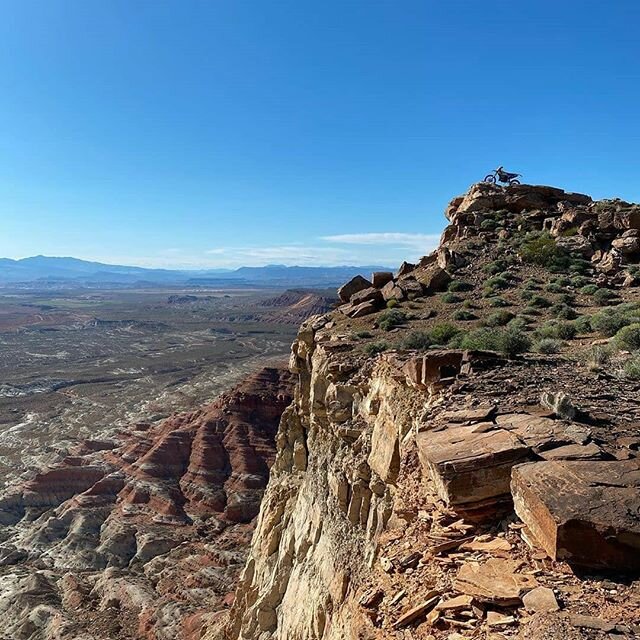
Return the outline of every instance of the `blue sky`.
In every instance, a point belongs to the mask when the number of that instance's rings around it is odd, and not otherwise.
[[[62,255],[147,266],[210,267],[267,264],[393,264],[422,255],[432,248],[444,225],[443,210],[448,201],[498,164],[525,174],[526,180],[606,197],[640,200],[638,145],[640,141],[640,2],[625,0],[610,3],[588,0],[459,1],[411,0],[0,0],[0,256]]]

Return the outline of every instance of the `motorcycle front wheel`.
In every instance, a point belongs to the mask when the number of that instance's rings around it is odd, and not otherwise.
[[[514,179],[509,182],[509,186],[513,186],[520,185],[521,183],[519,180],[515,179]]]
[[[483,182],[491,183],[495,184],[496,182],[496,177],[492,174],[488,174],[483,180]]]

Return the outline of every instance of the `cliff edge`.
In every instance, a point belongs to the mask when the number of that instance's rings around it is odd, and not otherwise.
[[[279,640],[350,640],[410,638],[461,640],[465,638],[631,638],[640,635],[640,457],[640,288],[640,206],[617,200],[600,200],[550,187],[477,185],[450,203],[440,248],[416,264],[403,264],[397,274],[375,273],[370,281],[358,277],[340,289],[341,307],[303,323],[292,349],[290,369],[297,377],[293,403],[284,412],[277,437],[277,451],[247,561],[228,620],[210,626],[206,639]]]

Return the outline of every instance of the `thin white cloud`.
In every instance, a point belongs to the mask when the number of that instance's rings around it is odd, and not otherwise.
[[[433,234],[422,234],[391,232],[383,232],[381,233],[363,233],[331,235],[322,237],[321,239],[328,242],[361,245],[378,245],[416,247],[422,248],[425,252],[436,247],[439,240],[439,235]]]

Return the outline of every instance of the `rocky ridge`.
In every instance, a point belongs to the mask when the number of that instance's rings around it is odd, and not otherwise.
[[[283,414],[277,438],[278,451],[230,618],[210,624],[206,638],[309,640],[408,638],[461,640],[465,638],[631,638],[640,635],[640,585],[637,580],[640,545],[640,420],[638,352],[640,345],[638,269],[640,258],[640,206],[616,200],[601,201],[549,187],[477,185],[451,202],[440,248],[416,264],[403,264],[397,274],[377,273],[369,280],[357,277],[339,290],[342,307],[304,323],[293,346],[290,369],[298,377],[293,403]]]
[[[112,440],[81,442],[60,464],[44,470],[22,486],[0,497],[0,549],[0,638],[9,640],[109,640],[117,639],[196,640],[202,627],[232,602],[232,594],[275,454],[275,434],[281,414],[291,400],[291,375],[280,369],[267,367],[201,410],[174,416],[155,426],[141,422]]]

